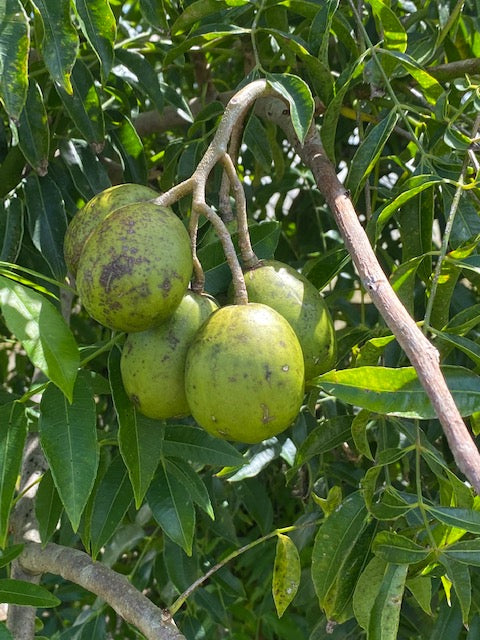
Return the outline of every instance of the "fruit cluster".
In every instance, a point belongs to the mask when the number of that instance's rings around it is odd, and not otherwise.
[[[155,204],[156,192],[146,187],[130,183],[108,188],[93,198],[73,218],[67,230],[64,246],[67,266],[76,279],[79,296],[88,313],[106,327],[127,333],[121,357],[121,374],[126,391],[140,413],[155,419],[192,415],[199,425],[216,436],[247,443],[256,443],[284,431],[293,422],[303,403],[305,382],[333,367],[335,358],[335,334],[331,318],[322,297],[311,283],[289,266],[276,261],[265,261],[244,274],[249,303],[242,305],[231,304],[221,307],[208,295],[189,290],[193,261],[189,235],[182,222],[171,209]]]

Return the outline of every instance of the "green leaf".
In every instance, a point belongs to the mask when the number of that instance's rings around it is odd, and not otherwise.
[[[314,587],[321,606],[329,619],[342,619],[342,613],[352,597],[357,579],[365,560],[370,540],[367,525],[367,510],[363,499],[359,491],[348,495],[335,512],[330,515],[320,527],[316,536],[312,556],[312,564],[311,568]],[[367,535],[369,543],[365,549]]]
[[[116,37],[116,20],[108,0],[75,0],[75,4],[78,14],[81,29],[95,53],[100,63],[100,69],[102,77],[105,81],[108,76],[113,65],[114,51],[114,45]]]
[[[401,22],[393,10],[380,0],[367,0],[372,7],[373,13],[379,24],[379,28],[383,36],[385,48],[405,52],[407,45],[407,35]]]
[[[202,429],[189,425],[167,425],[165,427],[165,437],[163,445],[163,451],[165,456],[182,458],[184,460],[196,463],[217,466],[236,466],[243,465],[245,461],[243,457],[234,446],[227,442],[218,438],[213,437]]]
[[[71,21],[69,0],[34,0],[34,4],[37,8],[42,18],[44,35],[41,50],[45,64],[53,80],[70,94],[73,90],[70,81],[70,75],[77,56],[79,44],[78,34]]]
[[[0,567],[4,567],[11,563],[11,562],[21,554],[24,548],[24,544],[16,544],[8,547],[2,551],[0,551]]]
[[[8,630],[5,625],[5,623],[0,623],[0,640],[14,640],[13,636],[11,634]],[[38,640],[42,640],[42,638],[38,638]]]
[[[61,87],[56,87],[65,108],[76,127],[86,141],[95,145],[100,149],[104,142],[105,132],[104,118],[99,95],[95,83],[94,78],[89,69],[82,61],[81,59],[77,59],[71,75],[71,82],[73,90],[71,94]]]
[[[351,425],[352,436],[354,441],[355,446],[359,452],[370,460],[374,461],[367,435],[367,429],[372,417],[371,412],[362,409],[355,417]]]
[[[302,272],[319,290],[323,289],[350,263],[351,259],[350,255],[347,250],[342,248],[324,252],[319,257],[307,262]]]
[[[170,458],[165,460],[165,468],[168,474],[176,477],[184,486],[188,491],[193,502],[203,509],[212,520],[214,519],[214,512],[206,486],[199,475],[192,467],[189,463],[177,458]]]
[[[295,131],[301,143],[303,143],[312,122],[315,108],[313,97],[308,86],[302,79],[297,76],[285,73],[286,74],[267,74],[266,78],[273,89],[289,102],[291,119]]]
[[[406,579],[406,586],[422,609],[429,615],[432,615],[431,603],[432,595],[432,578],[425,576],[417,576]]]
[[[408,569],[408,565],[387,565],[380,588],[370,613],[368,629],[368,640],[396,640],[398,636],[400,617],[400,613],[407,574]]]
[[[24,184],[25,203],[28,216],[28,225],[33,244],[44,257],[56,279],[62,281],[66,273],[66,268],[63,256],[63,240],[67,225],[67,220],[62,195],[56,184],[48,175],[40,177],[32,173],[27,179]]]
[[[19,139],[18,142],[23,154],[29,163],[41,177],[47,173],[49,149],[50,135],[47,113],[45,107],[41,90],[39,86],[35,81],[31,81],[28,89],[26,101],[18,122],[17,130]]]
[[[302,465],[313,457],[330,451],[349,439],[351,431],[352,421],[352,416],[344,415],[346,416],[337,416],[320,422],[318,427],[312,430],[298,448],[295,461],[297,465]]]
[[[336,371],[332,371],[315,378],[312,382],[325,390],[325,392],[347,403],[384,415],[388,414],[419,419],[431,419],[437,417],[426,393],[419,381],[413,367],[398,368],[366,367]],[[441,368],[448,386],[462,416],[468,416],[480,409],[480,392],[479,377],[466,368],[447,365]]]
[[[444,555],[452,560],[466,564],[470,566],[480,566],[480,540],[479,538],[471,540],[462,540],[450,545],[442,550]]]
[[[468,626],[468,622],[472,598],[472,586],[469,568],[463,563],[457,561],[445,554],[439,554],[439,562],[444,566],[447,572],[447,576],[453,585],[459,602],[461,607],[463,623]]]
[[[480,511],[475,511],[470,509],[466,509],[453,507],[444,507],[428,505],[424,505],[430,514],[438,520],[448,525],[476,534],[480,534]]]
[[[87,375],[78,375],[71,405],[55,386],[49,385],[43,395],[40,406],[41,413],[39,423],[40,441],[51,470],[55,484],[74,531],[78,529],[80,519],[95,481],[99,459],[99,453],[96,434],[96,412],[94,399]]]
[[[121,455],[128,470],[130,480],[135,498],[135,504],[138,509],[152,480],[161,458],[164,434],[164,427],[162,423],[147,418],[138,413],[124,390],[120,370],[121,351],[115,347],[110,353],[108,362],[110,387],[119,424],[118,440]]]
[[[63,507],[50,470],[46,470],[39,484],[35,500],[35,511],[39,527],[40,538],[43,544],[47,543],[56,531],[61,515],[63,511]]]
[[[323,116],[323,124],[320,130],[320,134],[323,146],[327,156],[335,165],[335,153],[336,133],[341,110],[345,96],[350,87],[350,78],[348,78],[346,82],[341,86],[338,89],[335,96],[330,102]]]
[[[171,27],[171,33],[174,35],[178,35],[184,32],[193,24],[199,21],[206,16],[216,13],[225,8],[225,3],[218,0],[196,0],[184,9]]]
[[[154,106],[160,111],[163,111],[164,99],[157,72],[146,57],[136,51],[120,48],[115,51],[115,66],[112,73],[124,79],[126,83],[135,87],[152,101]]]
[[[393,109],[384,119],[370,128],[365,137],[357,149],[352,160],[346,181],[346,186],[352,193],[353,199],[356,200],[368,177],[379,159],[384,147],[394,128],[398,120],[398,113]]]
[[[441,339],[463,352],[466,355],[475,363],[476,367],[480,367],[480,345],[476,342],[468,338],[436,330],[432,326],[431,328],[432,332]]]
[[[11,402],[0,406],[0,547],[5,546],[9,532],[9,517],[16,486],[21,467],[23,451],[27,433],[27,422],[25,414],[25,408],[21,403]]]
[[[128,473],[122,458],[119,454],[112,462],[98,485],[94,499],[91,516],[90,531],[91,549],[92,557],[95,559],[103,546],[110,540],[121,522],[133,499],[133,495]]]
[[[280,618],[294,598],[297,592],[300,583],[301,571],[300,559],[297,548],[293,541],[286,535],[278,533],[272,581],[272,593],[278,617]]]
[[[0,276],[0,302],[4,319],[8,328],[22,344],[31,362],[37,367],[57,385],[67,397],[71,399],[79,365],[79,355],[77,345],[70,330],[59,312],[44,296],[6,277]]]
[[[3,201],[4,208],[3,217],[4,215],[3,238],[3,243],[0,250],[0,261],[4,262],[15,263],[21,250],[24,231],[24,211],[23,200],[17,196]]]
[[[81,140],[69,140],[63,139],[59,145],[61,156],[64,162],[67,167],[75,186],[86,201],[90,200],[96,194],[111,186],[111,183],[106,170],[98,158],[87,143]]]
[[[386,561],[381,558],[374,556],[369,562],[359,577],[353,596],[353,609],[357,622],[363,629],[368,630],[371,613],[382,584],[388,564]]]
[[[386,531],[382,531],[373,539],[372,551],[379,557],[391,564],[405,565],[412,564],[425,560],[430,553],[430,550],[414,542],[410,539],[402,535]]]
[[[147,161],[142,141],[136,131],[130,119],[119,113],[113,113],[109,112],[110,118],[114,125],[109,134],[112,144],[118,153],[121,159],[125,181],[138,184],[146,184],[148,178]]]
[[[422,90],[426,100],[432,104],[435,104],[445,91],[436,79],[432,76],[411,56],[401,51],[389,50],[384,49],[381,56],[389,56],[399,62],[418,84]]]
[[[189,492],[176,476],[168,474],[164,466],[160,465],[147,493],[147,501],[152,511],[153,516],[164,531],[175,543],[182,547],[187,555],[191,557],[195,523],[195,509]]]
[[[0,98],[8,115],[15,120],[19,118],[27,97],[28,81],[28,60],[30,41],[30,34],[28,18],[20,0],[3,0],[0,10]]]
[[[4,603],[46,608],[49,607],[55,607],[62,603],[60,600],[46,589],[38,585],[20,580],[10,579],[0,579],[0,602]]]

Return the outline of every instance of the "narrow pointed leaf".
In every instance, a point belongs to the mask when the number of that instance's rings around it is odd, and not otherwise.
[[[399,534],[382,531],[375,538],[373,542],[372,549],[375,554],[391,564],[411,564],[425,560],[429,556],[430,550],[414,542],[408,538]]]
[[[267,79],[270,85],[284,98],[288,101],[290,108],[290,115],[294,129],[300,141],[304,141],[310,127],[313,118],[315,106],[312,94],[307,84],[299,77],[286,73],[284,74],[268,74]]]
[[[452,557],[442,553],[439,557],[440,562],[445,568],[449,579],[452,583],[459,602],[461,607],[462,613],[463,623],[468,626],[468,622],[472,598],[472,586],[469,568],[466,564],[456,561]]]
[[[444,507],[427,505],[426,507],[429,513],[434,517],[445,524],[479,535],[480,535],[480,511],[476,511],[469,509],[450,507]]]
[[[384,38],[384,46],[388,49],[392,49],[404,52],[407,47],[407,35],[401,22],[394,11],[380,0],[367,0],[372,8],[374,14],[381,26],[381,30]]]
[[[163,445],[163,451],[166,456],[178,457],[188,461],[217,466],[238,466],[244,464],[245,460],[233,445],[210,435],[200,428],[188,425],[166,425],[165,430],[165,439]]]
[[[184,550],[187,555],[191,556],[195,522],[195,511],[192,500],[185,486],[173,475],[168,473],[161,464],[147,492],[147,500],[155,519],[169,537]]]
[[[162,423],[144,417],[139,414],[125,392],[121,378],[120,367],[121,352],[115,347],[111,352],[108,360],[110,386],[119,424],[118,440],[121,455],[127,468],[135,499],[136,508],[139,508],[155,473],[161,458],[164,430]]]
[[[19,118],[26,100],[28,85],[28,60],[30,40],[30,33],[27,15],[20,0],[4,0],[0,9],[0,99],[3,104],[8,115],[15,120]]]
[[[31,362],[37,367],[59,387],[68,398],[72,398],[73,389],[79,366],[79,357],[78,348],[72,333],[59,312],[52,303],[47,300],[45,296],[10,279],[0,276],[0,304],[5,322],[8,328],[22,344]]]
[[[61,156],[70,174],[74,184],[85,200],[88,200],[101,191],[111,186],[111,183],[105,168],[90,147],[87,142],[80,140],[62,140],[59,146]]]
[[[79,40],[77,32],[72,24],[70,14],[70,0],[33,0],[40,14],[43,22],[44,36],[41,49],[45,64],[53,80],[71,94],[72,88],[70,81],[70,75],[78,52]]]
[[[40,538],[43,544],[46,544],[51,538],[56,530],[60,518],[63,511],[63,506],[51,474],[50,470],[47,470],[39,484],[35,500],[35,511],[39,527]]]
[[[387,562],[381,558],[374,556],[369,562],[359,577],[353,596],[353,608],[357,622],[363,629],[367,630],[369,626],[371,612],[374,605],[382,584],[387,566]]]
[[[28,90],[26,102],[21,114],[17,128],[19,141],[19,145],[26,159],[39,175],[45,175],[47,171],[50,139],[48,120],[42,94],[39,86],[35,81],[31,81]]]
[[[133,499],[133,493],[126,467],[121,456],[117,456],[112,462],[100,482],[96,491],[91,516],[90,533],[92,556],[95,559],[101,549],[115,533]]]
[[[116,20],[108,0],[75,0],[75,4],[79,17],[81,29],[98,58],[101,66],[101,74],[104,81],[108,76],[113,64],[114,50],[113,48],[116,36]]]
[[[300,583],[301,569],[300,560],[297,548],[293,541],[286,535],[282,534],[278,534],[272,581],[272,593],[278,617],[281,617],[296,595]]]
[[[57,87],[57,90],[64,105],[73,122],[80,133],[88,142],[93,143],[100,147],[104,143],[105,131],[104,118],[99,95],[95,85],[94,78],[86,65],[79,58],[73,68],[71,76],[71,81],[73,92],[69,93],[63,87]]]
[[[443,549],[443,555],[456,561],[461,562],[470,566],[480,566],[480,539],[477,539],[471,540],[461,540]]]
[[[157,73],[147,58],[138,52],[120,48],[115,51],[115,64],[114,73],[136,88],[151,100],[156,109],[163,111],[164,100],[162,91]]]
[[[194,470],[190,464],[182,460],[174,458],[165,459],[165,468],[169,474],[176,477],[185,487],[189,493],[192,501],[205,511],[213,521],[214,513],[207,488],[197,472]]]
[[[408,565],[388,565],[385,572],[381,585],[370,614],[368,630],[368,640],[396,640],[398,636],[400,613],[407,574],[408,569]]]
[[[11,579],[0,579],[0,602],[4,603],[46,608],[47,607],[55,607],[62,603],[60,600],[43,587],[26,581]]]
[[[96,432],[96,410],[92,391],[87,377],[79,374],[75,386],[71,405],[57,388],[51,385],[44,392],[40,406],[41,412],[39,427],[41,444],[50,467],[55,484],[74,531],[78,529],[81,516],[91,492],[96,476],[99,458],[99,453]]]
[[[121,159],[125,181],[140,184],[146,184],[148,178],[147,171],[147,161],[142,141],[130,119],[122,114],[117,113],[110,115],[114,125],[110,131],[110,138],[113,145]]]
[[[21,554],[24,548],[24,544],[16,544],[8,547],[1,552],[0,553],[0,567],[4,567],[11,563],[11,562]]]
[[[9,518],[16,485],[20,471],[24,446],[27,433],[27,422],[25,414],[25,408],[21,403],[11,402],[0,406],[0,548],[5,546],[9,532]]]
[[[22,198],[16,197],[8,200],[4,200],[4,213],[3,242],[0,251],[0,261],[6,262],[15,263],[17,259],[21,249],[24,231],[24,217],[25,212]]]
[[[316,378],[314,382],[328,393],[347,403],[384,415],[388,414],[419,419],[435,419],[435,413],[428,397],[419,380],[413,367],[395,368],[365,366],[352,369],[329,372]],[[460,412],[463,416],[468,416],[480,409],[480,377],[466,368],[447,365],[442,367],[445,379]]]
[[[25,182],[24,186],[25,202],[27,210],[29,231],[34,245],[44,257],[56,279],[62,281],[66,273],[66,268],[63,256],[63,240],[67,225],[67,220],[62,195],[56,184],[48,175],[40,177],[32,173]]]

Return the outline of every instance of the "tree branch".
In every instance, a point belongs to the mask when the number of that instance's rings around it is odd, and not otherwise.
[[[277,99],[257,102],[257,108],[262,116],[271,120],[283,129],[289,141],[306,166],[311,169],[316,183],[331,210],[363,284],[375,305],[414,367],[440,421],[456,463],[474,488],[480,495],[480,454],[457,408],[440,369],[438,352],[423,334],[396,295],[380,266],[364,230],[359,221],[347,191],[337,177],[334,167],[325,153],[316,127],[313,124],[303,145],[293,130],[289,114],[285,114],[285,104]]]
[[[39,543],[27,543],[20,557],[20,562],[23,569],[31,575],[39,575],[45,573],[52,573],[81,586],[107,602],[123,619],[132,624],[149,640],[186,640],[177,628],[170,614],[159,608],[129,583],[126,577],[115,572],[105,565],[94,561],[84,552],[51,543],[42,548]]]

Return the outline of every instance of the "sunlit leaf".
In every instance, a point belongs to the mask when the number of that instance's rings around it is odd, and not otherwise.
[[[278,533],[272,583],[272,591],[278,617],[281,617],[296,595],[300,583],[301,567],[298,551],[293,541],[286,535]]]

